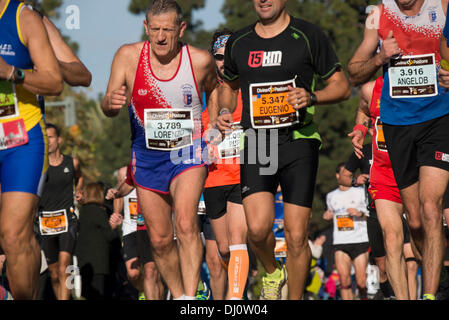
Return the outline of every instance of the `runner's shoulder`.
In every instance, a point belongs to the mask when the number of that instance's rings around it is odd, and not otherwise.
[[[227,42],[227,48],[230,47],[232,48],[235,44],[243,39],[248,36],[254,33],[255,22],[254,24],[249,25],[238,30],[234,32],[233,33],[229,38]]]
[[[189,45],[188,44],[189,53],[193,64],[204,67],[211,66],[209,65],[213,64],[213,60],[210,54],[207,50],[201,49],[200,48]]]
[[[324,34],[324,32],[322,28],[318,25],[308,21],[292,16],[291,17],[290,25],[289,27],[294,30],[302,32],[307,38],[311,38],[320,35]]]
[[[19,19],[20,23],[20,27],[25,37],[27,33],[27,31],[34,30],[40,25],[42,30],[44,29],[44,25],[41,16],[35,11],[26,5],[24,5],[22,10],[20,12]]]
[[[137,58],[138,59],[142,50],[144,43],[143,41],[140,42],[124,44],[117,51],[115,57],[118,58],[125,60],[129,60],[133,61]]]

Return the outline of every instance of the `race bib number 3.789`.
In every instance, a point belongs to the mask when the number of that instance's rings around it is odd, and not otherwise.
[[[194,123],[191,110],[181,109],[145,109],[144,113],[145,131],[146,144],[148,149],[169,151],[179,149],[193,144],[193,135]]]

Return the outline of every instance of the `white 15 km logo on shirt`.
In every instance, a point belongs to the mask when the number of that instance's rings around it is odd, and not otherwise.
[[[272,51],[268,52],[262,51],[251,51],[249,54],[248,64],[251,68],[268,67],[276,66],[280,66],[282,62],[282,51]]]

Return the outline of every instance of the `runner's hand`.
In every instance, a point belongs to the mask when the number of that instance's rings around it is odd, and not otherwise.
[[[83,193],[80,191],[76,191],[75,194],[75,199],[78,203],[82,202],[83,197]]]
[[[361,212],[354,208],[348,208],[346,211],[348,212],[350,216],[357,217],[361,217],[363,215],[362,212]]]
[[[439,85],[446,89],[449,89],[449,70],[445,70],[442,68],[440,68],[439,71],[438,79],[439,81]]]
[[[325,211],[323,215],[323,219],[326,220],[331,220],[333,217],[333,213],[332,211],[328,209],[328,210]]]
[[[105,198],[107,200],[111,200],[117,198],[118,192],[119,191],[113,188],[109,188],[107,192]]]
[[[391,57],[401,54],[401,51],[395,38],[394,37],[393,32],[394,31],[390,30],[387,37],[386,38],[382,43],[381,49],[379,55],[380,58],[383,64],[387,63],[389,62]]]
[[[205,141],[210,144],[217,145],[223,141],[223,137],[221,132],[218,128],[218,125],[217,120],[215,120],[211,122],[210,121],[205,132],[204,133]]]
[[[119,111],[127,101],[126,94],[126,86],[121,86],[121,88],[119,89],[114,90],[110,93],[109,94],[109,110],[114,111]]]
[[[0,80],[6,80],[11,73],[11,72],[13,69],[11,65],[9,65],[0,55]]]
[[[112,229],[114,229],[120,225],[123,221],[123,216],[121,214],[117,213],[114,213],[110,216],[109,223]]]
[[[232,128],[233,118],[231,113],[223,113],[217,117],[216,124],[217,129],[224,135],[228,132],[232,131]]]
[[[216,162],[215,151],[214,153],[214,148],[211,144],[207,144],[207,152],[208,150],[207,158],[208,156],[206,163],[209,165]]]
[[[353,139],[351,140],[354,150],[355,153],[358,158],[361,159],[365,156],[364,155],[362,151],[363,148],[364,136],[361,130],[355,130],[347,135]]]
[[[364,185],[369,179],[369,175],[367,174],[362,174],[358,176],[356,180],[356,185],[361,186],[359,185]]]
[[[291,86],[288,86],[289,93],[287,95],[287,102],[295,109],[299,109],[310,106],[311,102],[311,96],[309,92],[303,88],[295,88]]]

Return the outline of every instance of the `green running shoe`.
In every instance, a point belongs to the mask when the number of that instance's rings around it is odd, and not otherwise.
[[[282,263],[277,262],[278,266],[275,272],[272,274],[265,273],[262,279],[262,288],[260,298],[260,300],[281,300],[282,296],[282,289],[285,284],[287,279],[285,267]]]
[[[146,298],[144,292],[140,292],[138,298],[138,300],[146,300]]]

